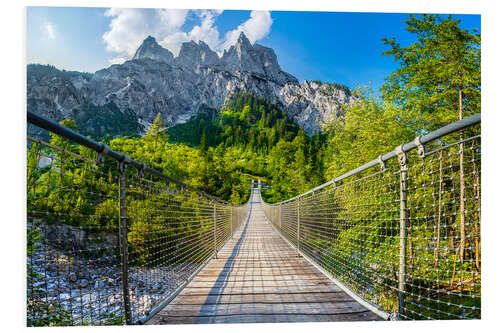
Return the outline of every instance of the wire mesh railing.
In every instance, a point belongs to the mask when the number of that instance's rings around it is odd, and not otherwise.
[[[249,202],[243,205],[232,205],[166,176],[108,148],[44,118],[28,113],[28,120],[34,125],[51,131],[51,143],[28,137],[27,170],[27,326],[97,325],[130,324],[145,322],[164,305],[210,260],[247,218],[249,211]]]
[[[481,253],[480,210],[481,158],[480,115],[476,115],[417,138],[414,142],[401,146],[371,162],[301,195],[277,204],[263,203],[265,213],[276,229],[297,251],[365,305],[385,318],[408,320],[418,319],[478,319],[481,315]]]

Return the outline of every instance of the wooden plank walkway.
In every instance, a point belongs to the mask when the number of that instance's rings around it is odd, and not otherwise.
[[[298,257],[296,251],[279,236],[264,215],[258,190],[254,188],[252,196],[252,206],[249,220],[220,251],[217,259],[213,259],[167,306],[146,323],[155,325],[166,324],[218,323],[306,322],[323,321],[361,321],[382,319],[358,303],[306,260]]]

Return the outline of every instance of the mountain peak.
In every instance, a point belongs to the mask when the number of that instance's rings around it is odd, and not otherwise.
[[[217,66],[219,63],[219,58],[217,54],[204,42],[200,40],[196,44],[196,42],[192,40],[182,44],[178,57],[174,60],[177,64],[190,67],[205,66]]]
[[[199,46],[200,46],[205,49],[210,49],[209,45],[204,42],[205,41],[199,40],[198,42]]]
[[[294,77],[286,72],[282,71],[278,63],[276,55],[271,48],[265,47],[256,43],[252,47],[252,45],[244,32],[241,32],[235,44],[231,46],[227,51],[225,49],[220,62],[224,64],[225,69],[231,72],[250,72],[259,74],[281,85],[288,83],[298,84],[298,80]]]
[[[249,40],[243,31],[242,31],[239,36],[235,45],[240,47],[241,48],[245,48],[249,49],[253,47],[252,46]]]
[[[173,54],[169,51],[158,44],[155,38],[149,35],[142,43],[136,51],[136,52],[132,59],[140,59],[149,58],[154,60],[166,62],[170,62],[173,58]]]

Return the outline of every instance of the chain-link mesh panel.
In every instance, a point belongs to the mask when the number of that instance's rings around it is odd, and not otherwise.
[[[473,137],[461,143],[448,145],[443,142],[441,147],[429,153],[422,159],[412,155],[408,167],[408,209],[409,215],[407,231],[407,270],[404,312],[400,315],[407,319],[447,319],[480,318],[481,298],[480,209],[480,159],[481,149],[479,137]]]
[[[148,315],[155,306],[187,281],[197,270],[221,248],[241,222],[237,220],[237,212],[243,208],[231,206],[221,201],[215,201],[175,185],[164,184],[135,176],[127,178],[127,210],[129,266],[128,271],[131,300],[132,317],[136,320]],[[236,212],[231,225],[231,210]]]
[[[116,173],[112,173],[108,167],[99,168],[94,164],[95,154],[84,148],[75,146],[69,142],[61,139],[56,146],[30,139],[27,157],[27,316],[28,326],[109,324],[120,323],[123,310],[123,301],[118,234],[118,186]]]
[[[95,152],[54,135],[52,144],[29,137],[27,178],[28,244],[27,268],[28,326],[101,325],[135,323],[145,317],[180,287],[217,252],[247,219],[250,203],[234,206],[184,186],[142,175],[136,170],[114,160],[96,156]]]
[[[267,217],[281,234],[307,258],[322,268],[332,277],[379,310],[399,319],[457,319],[480,318],[481,283],[480,229],[480,142],[479,129],[469,129],[465,135],[469,137],[462,141],[457,133],[428,144],[426,154],[419,157],[417,152],[410,153],[405,164],[400,166],[397,159],[388,160],[381,171],[369,169],[341,181],[279,204],[264,204],[264,210]]]

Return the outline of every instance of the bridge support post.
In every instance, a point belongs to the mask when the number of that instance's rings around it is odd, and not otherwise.
[[[282,205],[279,205],[279,229],[282,234]]]
[[[230,219],[231,235],[231,239],[233,239],[233,208],[231,205],[230,210]]]
[[[297,200],[297,256],[300,257],[300,196]]]
[[[123,162],[119,162],[118,166],[119,172],[119,239],[120,251],[122,288],[125,322],[127,325],[131,325],[132,321],[129,290],[128,281],[128,234],[127,217],[126,194],[126,164]]]
[[[214,203],[213,217],[214,227],[214,256],[216,260],[217,258],[217,233],[216,235],[217,228],[216,230],[217,225],[216,216],[216,203]]]
[[[400,238],[399,251],[400,249],[399,258],[398,293],[398,308],[397,319],[400,320],[404,318],[406,286],[406,269],[407,235],[408,214],[407,203],[407,175],[408,169],[407,165],[408,161],[407,153],[400,146],[396,148],[400,169]]]

